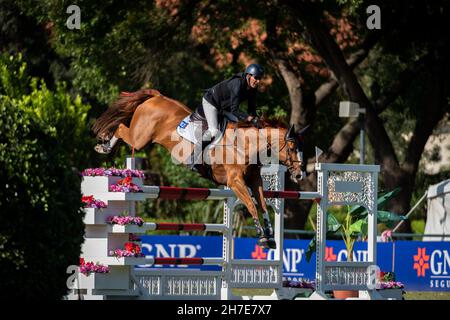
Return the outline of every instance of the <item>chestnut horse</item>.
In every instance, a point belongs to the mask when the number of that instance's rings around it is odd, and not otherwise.
[[[164,146],[177,161],[182,162],[186,159],[177,158],[173,151],[183,143],[193,148],[193,144],[179,136],[176,132],[176,128],[185,117],[192,113],[188,107],[177,101],[164,96],[156,90],[147,89],[131,93],[122,93],[117,101],[97,119],[93,127],[94,132],[101,143],[96,146],[95,150],[100,153],[109,153],[117,141],[121,139],[136,150],[140,150],[150,143],[155,143]],[[250,163],[251,150],[247,144],[244,150],[237,150],[245,155],[244,161],[229,163],[211,163],[211,178],[216,184],[225,185],[232,189],[236,195],[248,209],[254,221],[259,239],[257,244],[263,247],[275,248],[276,246],[267,208],[263,194],[263,186],[260,171],[260,163]],[[298,182],[297,180],[302,178],[301,161],[299,146],[299,142],[292,126],[289,131],[285,126],[270,127],[266,121],[263,128],[267,133],[267,138],[264,143],[266,150],[277,153],[279,161],[287,166],[293,181]],[[227,149],[232,148],[236,149],[236,145],[225,144],[229,135],[237,129],[255,131],[259,133],[258,129],[245,123],[236,123],[229,121],[224,136],[212,150],[217,150],[218,146]],[[263,211],[263,215],[265,228],[263,229],[259,221],[257,208],[252,199],[252,194]],[[268,142],[275,132],[278,136],[278,150],[274,150]],[[255,141],[250,141],[250,145],[256,145]],[[248,191],[248,186],[252,193]],[[253,137],[261,137],[257,135]]]

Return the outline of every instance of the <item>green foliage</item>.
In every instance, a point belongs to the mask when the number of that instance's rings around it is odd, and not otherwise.
[[[327,150],[346,120],[340,119],[336,108],[340,100],[348,100],[348,93],[341,87],[318,106],[314,106],[314,91],[327,81],[327,76],[311,72],[311,62],[298,57],[309,50],[292,50],[295,43],[310,45],[304,25],[285,2],[277,4],[261,1],[157,1],[81,0],[76,3],[81,8],[81,30],[68,30],[66,8],[73,3],[67,0],[13,1],[0,0],[2,7],[0,18],[4,22],[0,31],[2,51],[8,52],[22,50],[26,59],[41,78],[45,77],[48,88],[53,89],[53,82],[59,79],[69,80],[65,90],[78,94],[92,105],[89,117],[97,117],[120,92],[152,87],[194,109],[201,100],[202,90],[242,70],[247,61],[257,61],[263,65],[272,82],[257,96],[258,104],[268,116],[289,118],[291,110],[288,89],[274,60],[275,56],[284,58],[302,82],[303,105],[317,111],[305,113],[303,120],[314,121],[314,134],[305,144],[305,155],[314,155],[314,145]],[[374,103],[397,87],[395,82],[402,71],[415,69],[415,62],[428,53],[435,55],[435,50],[449,41],[446,33],[448,5],[441,1],[411,0],[408,6],[394,1],[376,2],[365,0],[349,0],[327,1],[313,1],[319,9],[311,14],[316,19],[323,19],[328,24],[327,15],[348,20],[357,39],[355,48],[351,45],[341,49],[347,59],[359,47],[359,42],[377,32],[366,28],[367,6],[378,3],[382,12],[382,38],[370,52],[369,57],[355,69],[355,74],[370,100]],[[400,164],[404,159],[411,133],[418,120],[427,118],[423,90],[431,83],[429,63],[426,68],[412,77],[413,81],[402,90],[394,93],[395,98],[380,116]],[[158,152],[152,152],[150,160],[155,171],[164,183],[183,184],[201,184],[191,172],[164,162]],[[277,42],[279,50],[272,51],[267,42],[268,23],[272,17],[276,20]],[[378,146],[367,143],[366,162],[375,162],[374,155]],[[350,156],[338,160],[354,163],[358,160],[355,152],[349,149]],[[419,171],[416,181],[417,191],[427,187],[420,176],[424,173]],[[92,164],[91,141],[83,150]],[[16,83],[9,90],[24,85],[25,81],[12,77]],[[438,159],[439,155],[435,152],[428,155],[432,159]],[[205,28],[194,34],[192,26]],[[122,166],[124,158],[120,157],[115,163]],[[126,148],[121,148],[121,156],[130,151]],[[334,25],[333,35],[337,36],[338,25]],[[354,141],[352,149],[358,149],[358,141]],[[422,195],[415,192],[411,201]],[[78,151],[73,154],[80,158],[83,153]],[[95,162],[105,158],[96,155]],[[312,63],[316,66],[327,67],[321,63]],[[41,85],[38,81],[35,86],[40,89]]]
[[[80,180],[75,168],[86,164],[85,155],[81,151],[89,144],[86,123],[86,117],[89,106],[82,104],[80,98],[73,99],[64,92],[64,85],[58,85],[55,92],[49,91],[43,81],[26,76],[26,66],[22,61],[20,56],[16,58],[3,55],[0,58],[0,128],[0,177],[4,183],[0,196],[0,262],[1,292],[11,298],[18,297],[32,299],[59,299],[66,293],[66,268],[70,265],[78,263],[84,228],[82,220]]]
[[[359,238],[365,239],[368,234],[368,211],[365,207],[357,205],[358,206],[346,206],[347,209],[343,219],[339,219],[330,211],[334,210],[332,206],[327,212],[327,237],[336,234],[340,234],[346,246],[349,261],[352,259],[354,243]],[[392,227],[396,222],[407,219],[406,217],[382,210],[388,202],[400,192],[400,188],[397,188],[392,191],[378,197],[377,206],[377,222],[382,223]],[[310,261],[312,255],[316,249],[317,239],[315,235],[310,242],[305,253],[306,260]]]
[[[413,233],[422,234],[424,234],[425,228],[425,220],[421,219],[419,220],[415,220],[411,222],[411,228]]]

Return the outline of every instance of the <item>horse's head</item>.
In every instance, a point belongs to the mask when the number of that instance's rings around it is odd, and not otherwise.
[[[287,130],[284,136],[282,147],[280,149],[280,159],[283,164],[287,166],[289,171],[291,180],[297,183],[301,180],[306,177],[306,162],[303,161],[303,136],[309,125],[297,132],[296,133],[293,125]]]

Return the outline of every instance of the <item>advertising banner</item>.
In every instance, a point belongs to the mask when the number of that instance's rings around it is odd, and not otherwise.
[[[406,290],[417,291],[450,291],[450,243],[442,242],[398,241],[397,242],[377,243],[377,264],[383,272],[395,271],[396,279],[404,284]],[[222,247],[222,236],[141,236],[143,253],[149,257],[221,257]],[[310,240],[300,240],[286,239],[284,243],[283,256],[283,272],[285,280],[315,279],[315,253],[309,262],[306,261],[305,253]],[[235,238],[234,245],[234,255],[236,259],[251,259],[274,260],[274,250],[263,249],[256,245],[256,238]],[[329,239],[326,243],[326,261],[347,261],[347,253],[343,241]],[[367,261],[367,242],[356,242],[354,250],[353,261]],[[220,270],[220,266],[177,266],[155,266],[151,268],[189,268],[205,270]]]

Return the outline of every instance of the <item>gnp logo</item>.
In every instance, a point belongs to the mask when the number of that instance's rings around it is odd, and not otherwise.
[[[430,279],[429,284],[430,288],[450,288],[450,278],[449,274],[450,264],[450,256],[448,250],[442,250],[436,249],[431,252],[431,254],[427,254],[426,247],[421,248],[419,247],[416,255],[413,256],[414,263],[413,267],[417,272],[417,277],[425,277],[428,270],[432,273],[429,275]]]
[[[335,247],[328,247],[328,245],[325,249],[325,261],[348,261],[347,257],[347,253],[346,249],[338,250],[337,250],[336,254],[334,251]],[[366,250],[354,250],[353,254],[353,258],[352,261],[358,262],[363,261],[367,261],[368,259],[368,251]]]
[[[294,248],[287,248],[285,247],[283,251],[283,255],[284,275],[288,275],[303,276],[304,274],[299,272],[300,266],[304,252],[304,249]],[[252,259],[265,260],[275,260],[275,249],[269,249],[266,253],[262,248],[257,245],[256,244],[253,251],[251,254]]]
[[[141,247],[148,252],[145,257],[147,258],[160,257],[170,257],[191,258],[196,256],[198,252],[202,249],[201,245],[189,244],[182,244],[168,243],[170,244],[157,243],[151,244],[147,243],[143,243]],[[182,265],[174,266],[176,265],[170,265],[170,267],[187,267],[189,266]],[[141,265],[138,267],[150,267],[153,265]],[[162,267],[164,266],[158,265],[153,266],[156,267]]]

